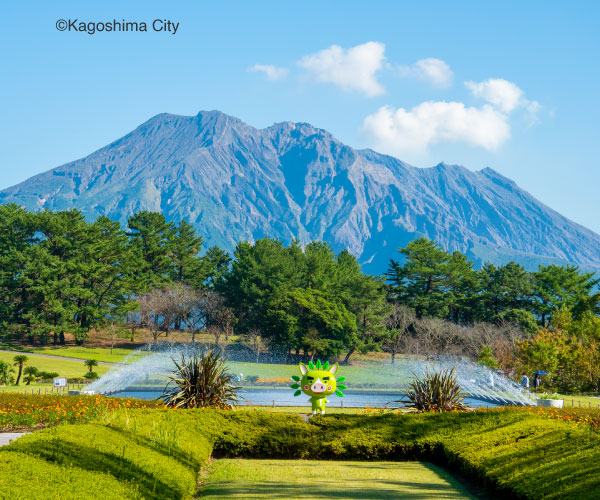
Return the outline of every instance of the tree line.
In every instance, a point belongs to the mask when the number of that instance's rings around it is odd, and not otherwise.
[[[513,345],[552,327],[552,319],[559,311],[568,311],[573,321],[597,323],[600,306],[597,277],[574,266],[547,265],[531,272],[513,261],[499,267],[489,263],[477,270],[462,252],[447,252],[423,237],[400,249],[398,259],[391,259],[388,271],[383,277],[364,274],[356,258],[344,249],[337,254],[324,242],[313,242],[303,246],[297,240],[288,245],[270,238],[238,243],[232,256],[216,246],[203,250],[203,240],[188,222],[171,223],[161,214],[141,210],[129,218],[125,228],[103,215],[90,222],[78,210],[31,212],[12,204],[0,206],[0,324],[2,331],[43,343],[62,343],[67,332],[82,343],[93,329],[105,329],[115,334],[123,328],[149,330],[155,340],[173,330],[186,330],[193,338],[199,331],[213,333],[217,344],[221,336],[240,335],[257,356],[264,347],[304,357],[340,357],[347,361],[355,353],[383,349],[393,354],[408,352],[419,354],[453,352],[478,356],[485,346]],[[502,358],[500,346],[494,354]]]

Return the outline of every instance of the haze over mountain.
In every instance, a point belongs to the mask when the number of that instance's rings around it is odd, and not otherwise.
[[[304,123],[279,123],[264,129],[256,129],[235,118],[214,110],[191,117],[160,113],[120,139],[86,157],[38,175],[0,192],[0,203],[14,202],[33,210],[79,208],[90,220],[102,214],[126,224],[128,216],[142,209],[162,212],[170,221],[185,219],[194,225],[210,247],[215,244],[232,251],[237,241],[276,237],[288,243],[294,236],[305,242],[324,239],[337,251],[347,248],[358,257],[367,272],[384,273],[390,258],[398,258],[397,249],[416,237],[427,236],[446,249],[463,251],[479,265],[488,260],[499,264],[515,259],[530,268],[549,262],[577,264],[585,268],[600,269],[600,235],[563,217],[489,167],[475,173],[461,166],[442,164],[424,169],[413,167],[395,158],[367,150],[356,150],[341,143],[326,131]]]

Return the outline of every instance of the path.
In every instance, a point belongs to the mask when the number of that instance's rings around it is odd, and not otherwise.
[[[0,433],[0,446],[3,446],[8,444],[12,441],[26,434],[29,434],[29,432],[6,432],[4,433]]]
[[[432,464],[419,462],[362,462],[295,460],[262,460],[222,459],[213,461],[201,473],[201,487],[198,497],[213,500],[231,499],[250,500],[274,500],[308,498],[315,500],[392,500],[407,499],[434,500],[451,499],[474,500],[487,498],[473,493],[446,471]]]
[[[83,362],[87,361],[87,359],[53,355],[33,353],[20,351],[4,350],[0,349],[0,352],[4,353],[24,354],[28,356],[64,360],[68,361]],[[117,366],[121,366],[124,364],[122,363],[106,362],[102,361],[98,361],[98,365]]]

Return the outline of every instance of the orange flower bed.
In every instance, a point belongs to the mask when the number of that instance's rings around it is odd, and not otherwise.
[[[162,403],[154,401],[148,401],[100,396],[29,395],[6,393],[0,395],[0,430],[8,430],[25,427],[37,427],[61,423],[68,423],[85,422],[111,411],[126,408],[142,408],[163,407]]]

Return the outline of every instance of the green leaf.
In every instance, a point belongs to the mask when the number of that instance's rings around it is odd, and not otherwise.
[[[318,359],[316,363],[316,368],[320,370],[322,368],[322,364],[320,359]]]
[[[346,380],[346,377],[338,377],[337,380],[338,382],[342,382]]]
[[[344,397],[344,395],[341,391],[337,390],[336,390],[335,394],[340,397]]]
[[[347,388],[346,386],[342,384],[338,384],[338,388],[342,390],[346,390]]]
[[[315,366],[312,361],[309,361],[309,368],[310,370],[314,370],[315,368]]]
[[[291,378],[295,381],[299,381],[300,379],[300,377],[295,375],[292,375]]]
[[[323,370],[328,370],[329,368],[329,361],[326,361],[323,367],[325,369]]]
[[[300,387],[298,383],[295,383],[290,386],[293,389],[298,389]]]
[[[294,394],[294,398],[295,397],[300,395],[302,391],[301,390],[297,390]]]

